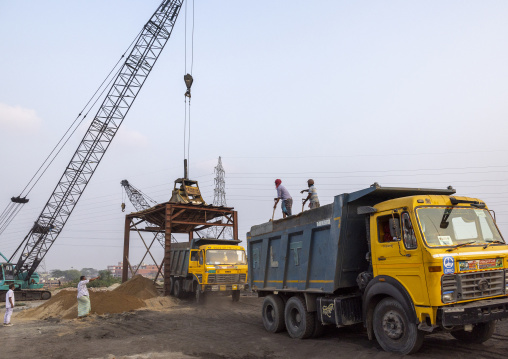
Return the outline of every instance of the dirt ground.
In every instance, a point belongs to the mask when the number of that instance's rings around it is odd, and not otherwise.
[[[131,359],[160,358],[199,358],[216,359],[237,358],[241,359],[276,358],[308,359],[313,358],[395,358],[399,356],[383,352],[375,341],[369,342],[362,326],[351,328],[331,328],[320,339],[293,340],[286,333],[272,334],[265,331],[260,316],[262,298],[252,297],[242,297],[239,303],[232,303],[230,297],[209,298],[205,305],[199,306],[190,301],[178,301],[167,307],[145,309],[121,314],[94,316],[83,319],[61,320],[57,319],[31,320],[12,317],[13,327],[0,327],[0,350],[2,358],[98,358],[111,359],[127,358]],[[500,322],[492,339],[481,345],[460,343],[448,334],[434,334],[427,336],[420,352],[411,358],[505,358],[508,348],[508,321]]]

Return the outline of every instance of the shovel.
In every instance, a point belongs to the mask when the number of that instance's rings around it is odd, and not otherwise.
[[[274,207],[272,217],[270,221],[273,221],[274,220],[274,216],[276,208],[277,207]],[[274,198],[274,203],[277,199],[278,198]]]
[[[302,198],[302,211],[300,212],[303,212],[304,211],[305,201],[307,199]]]

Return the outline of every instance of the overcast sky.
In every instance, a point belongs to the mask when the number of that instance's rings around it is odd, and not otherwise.
[[[196,1],[190,159],[190,177],[198,180],[207,203],[213,203],[213,168],[221,155],[226,173],[227,202],[238,211],[241,240],[252,225],[265,222],[272,217],[275,178],[281,178],[294,198],[294,211],[301,211],[299,190],[306,188],[306,180],[313,177],[322,204],[330,203],[334,195],[359,190],[375,182],[388,186],[445,188],[452,184],[460,195],[482,198],[496,213],[501,232],[508,233],[507,153],[508,71],[508,1],[256,1]],[[0,213],[13,195],[17,196],[159,4],[159,0],[130,0],[44,1],[0,1]],[[174,179],[182,176],[184,115],[185,33],[185,11],[181,12],[172,36],[64,230],[45,259],[48,270],[91,267],[101,269],[121,261],[124,217],[120,181],[126,179],[161,203],[169,199]],[[30,195],[30,201],[0,238],[0,251],[10,256],[30,229],[63,172],[86,128],[81,128]],[[140,260],[142,242],[133,240],[132,261]],[[158,262],[163,254],[160,245],[154,252]],[[187,35],[190,39],[191,14],[189,9]],[[127,200],[127,211],[134,210]]]

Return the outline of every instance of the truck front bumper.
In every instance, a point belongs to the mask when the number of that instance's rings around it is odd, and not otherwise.
[[[508,298],[504,298],[481,300],[452,306],[440,307],[438,310],[438,316],[443,326],[450,326],[472,324],[487,322],[501,319],[508,318]]]
[[[246,289],[247,285],[245,284],[211,284],[213,285],[206,284],[204,287],[205,292],[206,291],[221,292],[229,292],[233,290],[242,290]]]

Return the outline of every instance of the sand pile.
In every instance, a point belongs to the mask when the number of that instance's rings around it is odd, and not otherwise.
[[[121,293],[126,295],[130,295],[144,300],[152,298],[159,296],[158,290],[151,280],[140,275],[136,275],[131,279],[113,290],[113,292]]]
[[[145,300],[153,299],[158,296],[158,292],[152,281],[141,276],[135,276],[135,277],[111,291],[95,291],[94,288],[89,288],[91,304],[91,314],[107,314],[120,313],[139,309],[147,306]],[[77,317],[77,289],[68,289],[62,290],[45,303],[37,307],[19,313],[17,317],[29,319],[43,319],[52,318],[72,319]],[[155,303],[150,302],[149,307],[153,307]]]

